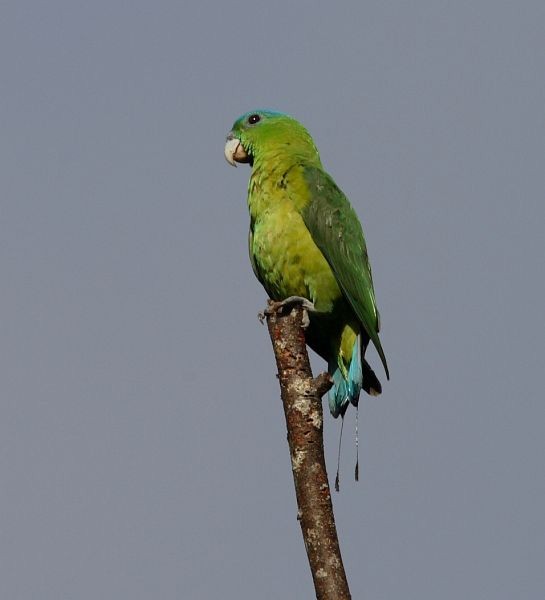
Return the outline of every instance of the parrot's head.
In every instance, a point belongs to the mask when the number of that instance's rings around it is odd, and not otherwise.
[[[298,121],[284,113],[267,110],[257,110],[246,113],[237,119],[227,137],[224,151],[226,160],[235,167],[237,163],[249,163],[252,167],[255,161],[264,160],[268,157],[272,158],[297,157],[319,163],[318,151],[309,133]]]

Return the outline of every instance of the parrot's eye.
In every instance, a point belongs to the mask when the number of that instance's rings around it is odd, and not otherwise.
[[[260,115],[256,114],[253,114],[249,116],[248,120],[249,124],[253,124],[251,125],[258,123],[261,119]]]

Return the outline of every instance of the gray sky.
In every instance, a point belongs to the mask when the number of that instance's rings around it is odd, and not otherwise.
[[[545,3],[469,0],[463,2],[271,2],[266,8],[254,2],[53,2],[3,2],[0,14],[0,145],[2,305],[0,435],[0,597],[12,600],[109,599],[312,598],[312,586],[298,524],[284,423],[269,339],[256,317],[266,296],[252,274],[246,250],[248,168],[231,169],[223,159],[224,138],[236,117],[251,108],[268,107],[289,112],[310,128],[328,171],[351,199],[366,230],[391,377],[380,400],[362,396],[360,415],[360,484],[354,484],[353,412],[346,418],[341,490],[333,499],[345,563],[354,599],[529,600],[545,598],[545,426],[544,377]],[[326,446],[330,476],[334,476],[339,421],[326,418]],[[381,372],[375,352],[369,358]]]

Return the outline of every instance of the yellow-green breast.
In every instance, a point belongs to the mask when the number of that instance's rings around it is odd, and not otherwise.
[[[249,184],[248,203],[251,217],[249,251],[256,273],[271,298],[278,301],[291,296],[305,297],[313,302],[318,312],[331,317],[320,324],[320,337],[329,347],[314,348],[321,356],[334,350],[341,360],[343,371],[350,359],[355,338],[360,328],[357,319],[344,299],[331,268],[313,240],[299,211],[304,204],[306,191],[304,185],[297,185],[299,178],[296,170],[282,178],[260,180],[259,172],[253,174]],[[295,187],[296,194],[288,194],[287,188],[293,191]],[[315,337],[314,332],[310,331],[310,340]],[[285,183],[289,177],[289,186]]]

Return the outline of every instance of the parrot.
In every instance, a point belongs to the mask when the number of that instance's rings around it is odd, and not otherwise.
[[[349,405],[358,406],[361,389],[374,397],[382,392],[382,385],[364,356],[370,340],[378,352],[388,381],[389,370],[379,336],[380,323],[366,243],[360,222],[348,199],[322,165],[318,150],[307,129],[294,118],[284,113],[270,110],[254,110],[239,117],[228,134],[224,150],[225,158],[231,165],[248,164],[251,168],[247,199],[250,217],[248,242],[251,267],[271,300],[284,303],[299,299],[307,311],[308,322],[305,334],[306,342],[327,364],[332,386],[328,393],[328,403],[332,417],[344,416]]]

